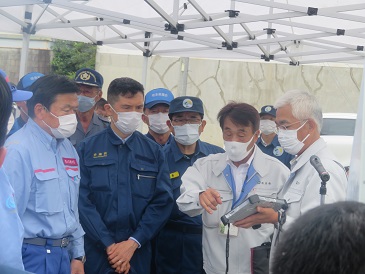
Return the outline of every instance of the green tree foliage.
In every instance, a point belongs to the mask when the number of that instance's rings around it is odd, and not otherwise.
[[[73,79],[76,71],[81,68],[95,68],[95,62],[96,52],[97,46],[95,45],[78,42],[60,40],[56,40],[52,48],[53,52],[53,58],[51,62],[52,69],[52,73],[67,76]]]

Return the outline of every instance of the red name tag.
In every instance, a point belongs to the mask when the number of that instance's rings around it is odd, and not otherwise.
[[[63,160],[64,165],[71,166],[78,166],[78,164],[75,158],[62,158]]]

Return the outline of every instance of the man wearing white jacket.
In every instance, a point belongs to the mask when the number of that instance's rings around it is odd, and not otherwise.
[[[320,132],[322,125],[322,111],[315,97],[308,92],[296,90],[286,92],[274,105],[277,110],[276,122],[278,126],[278,138],[281,145],[285,151],[296,156],[291,162],[291,175],[279,195],[288,202],[288,209],[286,212],[286,221],[281,230],[283,234],[296,219],[309,210],[320,205],[321,201],[321,196],[319,192],[321,185],[321,179],[318,173],[310,162],[311,156],[316,155],[321,161],[324,167],[330,176],[327,186],[327,192],[325,196],[325,203],[330,203],[345,200],[347,181],[345,172],[341,165],[337,163],[335,157],[329,150],[325,142],[320,136]],[[283,219],[280,213],[279,214],[270,209],[263,209],[259,214],[253,215],[241,221],[239,225],[243,227],[248,227],[260,223],[276,223],[278,219]],[[274,243],[280,231],[276,228],[274,236]],[[275,245],[272,245],[271,258],[272,256]]]
[[[258,112],[253,106],[243,103],[232,103],[228,104],[219,111],[218,118],[222,131],[226,152],[199,159],[185,173],[182,178],[181,195],[177,201],[180,210],[190,216],[196,216],[202,213],[203,227],[203,247],[204,269],[207,274],[224,274],[227,268],[226,257],[226,247],[227,231],[220,220],[223,215],[238,205],[248,197],[254,194],[276,198],[278,193],[289,176],[289,171],[286,166],[276,159],[263,153],[255,144],[260,133],[259,128],[260,120]],[[263,224],[259,229],[250,228],[246,229],[230,225],[230,238],[228,267],[229,273],[242,274],[251,274],[251,248],[259,246],[263,243],[270,241],[270,236],[274,230],[273,224]]]

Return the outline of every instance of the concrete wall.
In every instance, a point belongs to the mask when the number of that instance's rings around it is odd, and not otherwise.
[[[262,105],[273,104],[278,97],[290,89],[303,89],[315,94],[322,106],[324,112],[357,112],[359,92],[361,84],[362,72],[362,67],[343,65],[321,65],[290,66],[285,64],[223,60],[196,59],[190,58],[188,68],[187,95],[200,97],[205,105],[205,118],[208,123],[202,136],[203,140],[222,146],[223,143],[219,126],[216,120],[217,113],[225,104],[232,100],[251,104],[259,110]],[[112,80],[118,77],[130,77],[142,82],[142,69],[144,60],[142,56],[111,53],[99,50],[96,59],[96,69],[101,72],[105,79],[104,89],[104,97],[106,98],[107,87]],[[175,95],[179,95],[179,84],[184,71],[183,59],[170,57],[153,56],[148,59],[147,78],[145,86],[146,91],[159,87],[169,88]],[[143,132],[148,131],[145,126]]]

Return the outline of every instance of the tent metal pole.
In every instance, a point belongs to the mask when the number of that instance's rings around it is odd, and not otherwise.
[[[19,79],[23,76],[25,75],[27,67],[28,56],[29,50],[30,35],[29,30],[31,26],[32,19],[33,5],[25,5],[24,22],[30,27],[24,28],[23,29],[23,36],[21,53],[20,62],[19,75]]]
[[[181,68],[179,85],[178,92],[178,96],[186,96],[187,94],[187,84],[189,65],[189,58],[187,57],[182,57],[181,60]]]
[[[142,76],[142,85],[143,85],[145,89],[146,87],[147,77],[148,67],[148,63],[149,57],[145,56],[143,58]]]
[[[20,62],[19,75],[19,79],[26,74],[27,64],[28,55],[29,51],[29,48],[30,34],[23,32],[23,37],[21,53]]]

